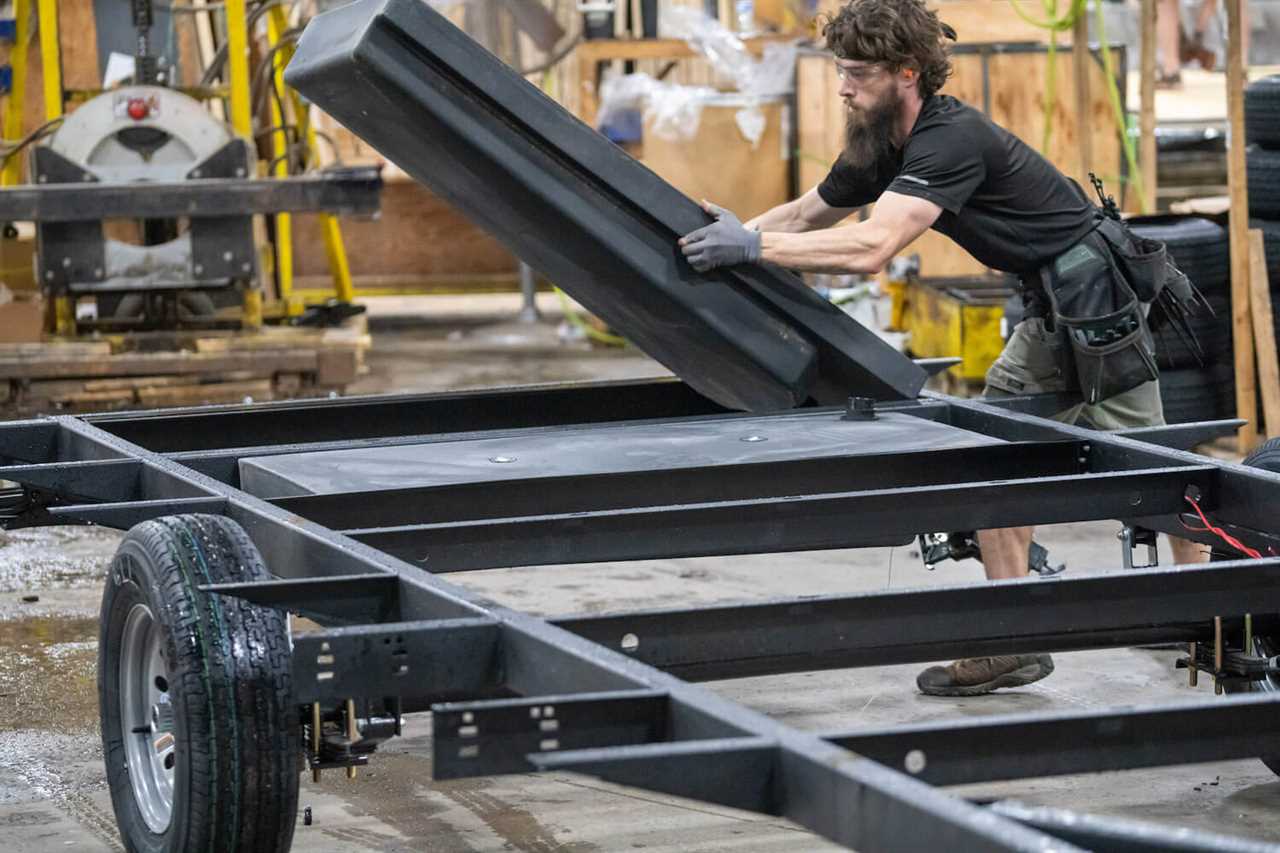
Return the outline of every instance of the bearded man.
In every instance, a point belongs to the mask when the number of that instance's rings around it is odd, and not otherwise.
[[[944,233],[988,267],[1020,276],[1029,311],[986,376],[986,396],[1067,391],[1071,378],[1063,366],[1063,339],[1053,327],[1042,273],[1065,255],[1101,259],[1100,212],[1079,187],[1034,150],[974,108],[938,91],[951,73],[948,45],[957,35],[919,0],[851,0],[824,27],[824,38],[834,56],[847,113],[846,148],[823,181],[798,199],[768,211],[743,225],[731,212],[703,203],[717,221],[680,239],[681,252],[698,272],[741,263],[768,262],[799,271],[874,274],[929,227]],[[965,697],[1034,682],[1054,671],[1049,654],[972,658],[924,670],[916,681],[923,693]],[[1076,405],[1054,417],[1069,424],[1081,419],[1101,430],[1164,424],[1153,359],[1149,379],[1089,404]],[[1032,527],[979,531],[978,542],[988,579],[1026,577]],[[1195,543],[1171,539],[1176,563],[1199,562],[1204,558]],[[856,210],[874,202],[869,218],[847,227],[832,228]]]

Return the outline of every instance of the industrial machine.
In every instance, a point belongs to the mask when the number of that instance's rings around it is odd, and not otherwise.
[[[376,213],[381,180],[376,169],[339,169],[292,178],[277,168],[278,178],[261,179],[250,117],[247,58],[227,55],[231,121],[216,117],[206,103],[171,86],[172,69],[162,68],[150,45],[154,14],[152,0],[133,0],[127,5],[137,37],[132,84],[102,92],[64,115],[61,86],[46,79],[47,123],[20,145],[29,148],[29,185],[11,186],[0,193],[0,221],[32,220],[36,223],[35,276],[54,305],[56,331],[67,334],[88,329],[151,329],[183,326],[256,325],[262,320],[261,294],[264,283],[277,278],[277,296],[288,296],[279,265],[289,265],[287,235],[278,234],[279,252],[272,255],[254,216],[277,214],[277,232],[288,227],[287,212]],[[56,4],[39,4],[44,68],[58,67]],[[244,44],[247,21],[242,1],[238,16],[227,10],[228,40]],[[336,222],[326,219],[331,251],[350,290]],[[31,3],[18,2],[19,34],[30,28]],[[10,109],[21,110],[21,87],[16,86]],[[305,107],[295,103],[295,120],[305,125]],[[237,307],[225,317],[214,313],[218,307]],[[24,56],[20,37],[15,59]],[[284,134],[282,124],[270,136]],[[307,128],[297,135],[307,142]]]
[[[252,212],[232,216],[143,218],[138,243],[106,237],[103,220],[37,221],[36,275],[49,295],[74,297],[97,296],[98,316],[118,320],[144,320],[150,327],[175,321],[212,320],[215,303],[204,291],[244,290],[256,286],[258,263]],[[32,148],[31,171],[37,184],[72,191],[89,183],[108,186],[121,195],[146,193],[152,183],[188,184],[187,193],[202,193],[223,179],[247,179],[256,168],[256,153],[194,98],[160,86],[131,86],[100,95],[74,111],[45,142]]]

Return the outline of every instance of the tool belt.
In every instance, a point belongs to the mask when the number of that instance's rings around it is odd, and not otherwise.
[[[1060,337],[1063,376],[1075,377],[1086,403],[1094,404],[1158,378],[1153,341],[1148,321],[1148,310],[1153,303],[1159,305],[1158,320],[1172,323],[1186,340],[1190,335],[1185,316],[1202,298],[1184,274],[1170,260],[1163,243],[1134,235],[1123,222],[1100,216],[1097,225],[1075,245],[1029,276],[1035,292],[1026,297],[1029,310],[1037,310],[1046,320],[1046,326]],[[1199,350],[1191,336],[1193,351]]]

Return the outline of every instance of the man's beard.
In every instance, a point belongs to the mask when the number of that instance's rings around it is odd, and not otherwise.
[[[846,108],[845,146],[841,156],[843,162],[860,174],[863,181],[874,183],[887,177],[895,171],[897,166],[897,151],[893,143],[893,137],[899,115],[901,99],[896,89],[890,89],[880,101],[865,111]]]

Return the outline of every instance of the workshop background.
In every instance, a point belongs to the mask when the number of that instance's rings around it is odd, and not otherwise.
[[[286,86],[282,74],[306,20],[342,0],[242,1],[12,0],[0,4],[0,194],[37,184],[66,184],[65,208],[101,205],[96,221],[35,207],[0,233],[0,409],[5,417],[669,375],[668,371],[356,136]],[[1229,179],[1232,112],[1225,71],[1230,49],[1220,8],[1206,33],[1209,67],[1183,68],[1180,88],[1154,87],[1153,0],[1020,5],[1012,0],[938,0],[939,15],[958,30],[954,75],[943,90],[983,110],[1085,186],[1090,171],[1101,177],[1140,233],[1163,240],[1215,310],[1193,321],[1205,359],[1168,331],[1157,342],[1166,418],[1173,423],[1245,417],[1241,436],[1216,440],[1202,452],[1237,460],[1268,435],[1280,435],[1280,378],[1272,304],[1280,284],[1280,77],[1280,0],[1247,2],[1249,80],[1236,133],[1247,146],[1248,190]],[[555,100],[691,197],[709,199],[747,218],[814,187],[839,154],[844,129],[834,65],[817,35],[835,0],[434,0],[430,3]],[[97,608],[104,568],[120,537],[107,529],[58,527],[0,534],[0,796],[0,847],[18,851],[121,849],[102,773],[95,681]],[[584,851],[628,847],[662,850],[818,850],[827,844],[788,822],[555,775],[432,784],[427,734],[410,730],[358,790],[335,778],[302,786],[316,823],[297,832],[299,849]],[[912,357],[959,359],[930,382],[951,394],[972,396],[1021,313],[1011,280],[984,267],[943,236],[927,233],[877,276],[806,276],[813,289]],[[912,667],[876,668],[869,677],[814,685],[809,674],[725,683],[731,698],[807,729],[932,718],[944,712],[981,714],[1152,701],[1191,689],[1171,676],[1174,652],[1135,649],[1061,655],[1062,678],[975,705],[920,701]],[[930,571],[909,548],[790,555],[785,573],[778,558],[701,558],[566,568],[535,612],[597,612],[613,608],[956,583],[982,577],[974,560]],[[1004,796],[1136,817],[1176,817],[1187,825],[1273,841],[1280,837],[1280,782],[1257,760],[974,787],[974,797]],[[1052,527],[1041,542],[1074,569],[1114,563],[1116,523]],[[466,583],[511,606],[528,606],[519,576],[500,570],[474,573]],[[1250,276],[1233,275],[1233,226],[1247,234]],[[184,181],[210,194],[218,209],[183,211]],[[1180,12],[1190,22],[1201,4],[1187,0]],[[278,188],[250,186],[254,178],[279,179]],[[1240,285],[1253,299],[1241,312]]]

